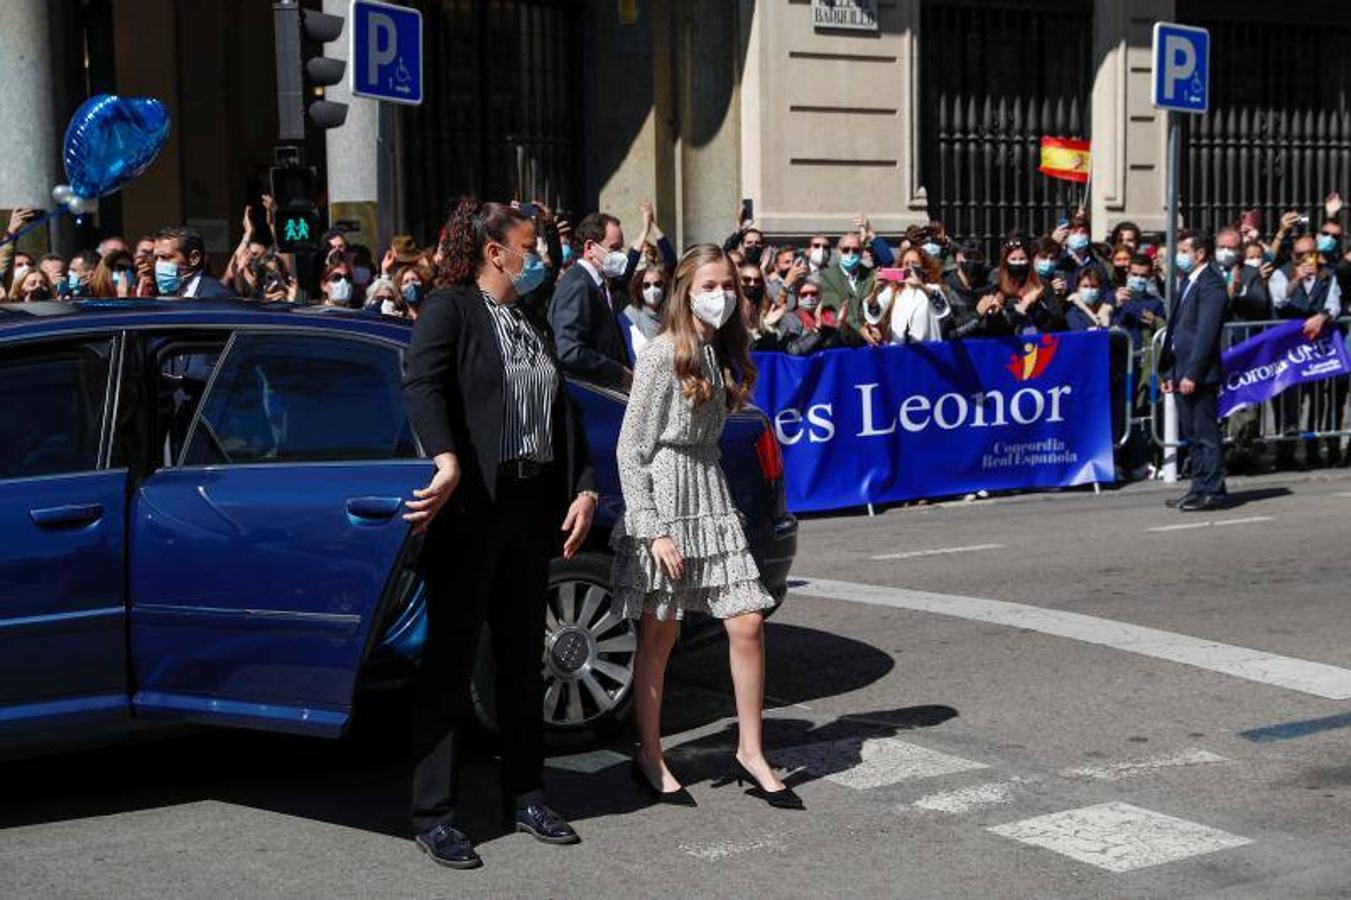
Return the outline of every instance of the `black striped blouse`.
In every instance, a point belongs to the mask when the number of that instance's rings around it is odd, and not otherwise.
[[[552,415],[559,384],[558,372],[541,336],[514,304],[501,304],[484,291],[482,296],[492,317],[500,351],[504,362],[504,407],[500,458],[504,461],[523,459],[543,463],[553,462],[552,433]]]

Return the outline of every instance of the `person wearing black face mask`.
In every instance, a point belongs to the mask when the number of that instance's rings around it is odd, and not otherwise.
[[[985,253],[979,241],[967,240],[959,246],[956,256],[956,265],[947,271],[945,283],[950,292],[951,313],[941,321],[945,339],[963,336],[979,324],[975,310],[980,298],[989,292],[989,268],[985,261]]]
[[[988,291],[978,302],[976,308],[978,326],[970,336],[997,336],[1022,333],[1025,329],[1040,330],[1037,324],[1038,315],[1047,288],[1032,267],[1032,247],[1021,235],[1013,235],[1006,241],[1001,252],[1001,263]]]

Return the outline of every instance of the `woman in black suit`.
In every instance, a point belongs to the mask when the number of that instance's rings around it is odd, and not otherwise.
[[[407,359],[405,401],[412,426],[437,469],[431,483],[408,502],[405,519],[427,534],[420,563],[427,590],[428,633],[415,695],[412,817],[418,845],[442,865],[468,869],[482,864],[469,839],[454,826],[459,727],[469,711],[469,685],[482,623],[490,624],[497,671],[497,712],[502,744],[502,790],[508,825],[549,843],[577,843],[577,834],[543,801],[542,659],[548,564],[560,548],[565,559],[579,551],[589,531],[597,499],[580,417],[567,395],[547,328],[515,304],[544,278],[532,221],[508,205],[464,200],[454,207],[443,238],[438,288],[423,301]]]

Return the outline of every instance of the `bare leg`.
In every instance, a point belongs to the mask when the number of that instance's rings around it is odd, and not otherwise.
[[[737,758],[759,781],[762,787],[769,791],[777,791],[785,787],[774,773],[764,755],[762,737],[762,722],[764,683],[764,660],[763,615],[757,611],[727,619],[725,623],[729,638],[729,659],[738,717],[739,735]]]
[[[668,792],[679,790],[681,786],[665,765],[661,744],[661,715],[666,665],[679,633],[679,622],[675,620],[659,620],[648,612],[639,622],[639,639],[634,664],[635,717],[639,740],[638,761],[644,772],[654,784],[660,779],[661,790]]]

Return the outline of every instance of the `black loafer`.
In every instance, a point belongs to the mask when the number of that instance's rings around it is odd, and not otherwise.
[[[547,806],[541,803],[533,803],[515,811],[513,817],[515,831],[527,833],[545,843],[565,845],[580,843],[580,838],[572,827],[560,816]]]
[[[442,824],[415,836],[415,843],[439,865],[459,869],[472,869],[482,866],[482,860],[476,852],[467,836],[448,824]]]
[[[1233,504],[1228,497],[1220,495],[1206,495],[1201,497],[1192,498],[1179,505],[1178,509],[1183,512],[1208,512],[1217,511],[1229,508]]]
[[[1181,508],[1185,504],[1198,499],[1198,495],[1189,492],[1182,495],[1165,500],[1166,507],[1173,509]]]

